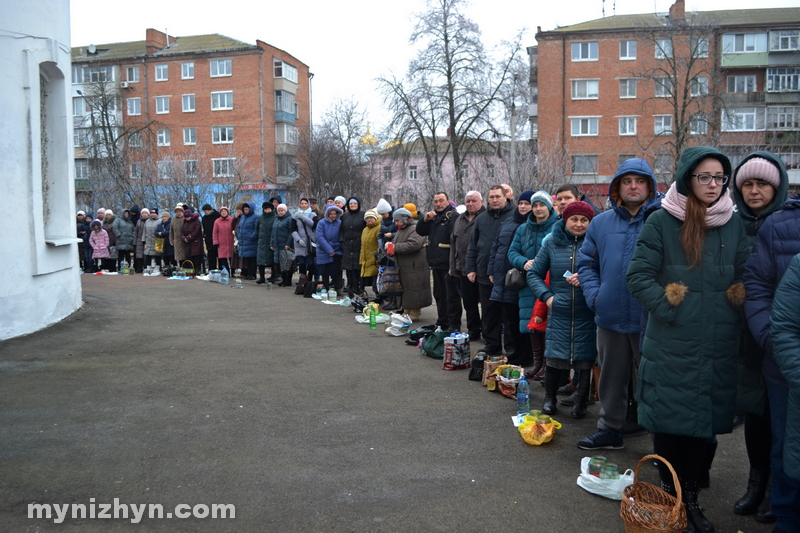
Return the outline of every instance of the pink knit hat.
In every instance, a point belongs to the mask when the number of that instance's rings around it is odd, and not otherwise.
[[[736,188],[740,190],[744,182],[751,179],[757,179],[762,180],[770,184],[777,190],[780,184],[780,173],[778,168],[772,163],[766,159],[759,157],[752,157],[739,167],[736,172],[735,182]]]

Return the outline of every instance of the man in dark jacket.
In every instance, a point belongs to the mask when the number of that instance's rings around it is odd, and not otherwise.
[[[478,284],[482,316],[482,330],[485,343],[485,347],[479,351],[487,355],[497,355],[502,353],[501,324],[502,311],[500,302],[491,301],[492,283],[489,277],[488,266],[491,247],[503,221],[514,212],[514,204],[506,199],[504,188],[500,185],[494,185],[489,192],[489,208],[476,217],[467,253],[466,262],[467,279],[472,282]]]
[[[218,256],[217,247],[213,243],[213,231],[214,223],[221,215],[209,204],[207,203],[202,206],[202,210],[204,214],[201,221],[203,230],[203,237],[205,244],[208,260],[208,271],[218,269]]]
[[[435,193],[433,200],[434,210],[427,212],[422,220],[417,223],[416,230],[419,235],[428,237],[426,256],[428,264],[433,274],[433,293],[437,308],[437,318],[436,325],[451,331],[456,331],[460,330],[461,314],[461,306],[457,278],[449,275],[451,238],[453,224],[458,215],[450,203],[447,194],[443,192]]]
[[[477,215],[485,211],[482,195],[477,191],[469,191],[465,197],[465,211],[457,217],[453,225],[451,237],[451,243],[449,263],[450,267],[449,274],[456,279],[459,286],[464,309],[466,310],[467,320],[467,328],[471,341],[480,340],[481,332],[481,321],[479,309],[479,291],[476,283],[469,281],[466,269],[466,257],[471,235]],[[459,317],[462,309],[459,305]]]
[[[642,158],[633,158],[623,162],[609,185],[609,195],[613,208],[594,217],[580,251],[577,265],[580,284],[589,308],[594,312],[597,331],[598,363],[602,370],[599,393],[602,409],[595,434],[578,442],[578,446],[583,449],[623,448],[622,430],[627,418],[630,392],[635,381],[635,370],[638,365],[641,304],[628,293],[625,277],[639,233],[644,223],[646,210],[659,201],[656,197],[657,184],[650,165]],[[588,372],[582,372],[579,379],[588,381],[590,377]]]

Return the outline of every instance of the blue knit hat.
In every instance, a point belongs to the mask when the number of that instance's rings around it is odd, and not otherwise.
[[[518,199],[518,203],[524,201],[531,203],[531,198],[534,194],[534,191],[530,190],[526,190],[519,195]]]

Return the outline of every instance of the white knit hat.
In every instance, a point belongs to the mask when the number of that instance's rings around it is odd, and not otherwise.
[[[388,213],[392,211],[391,205],[385,199],[381,198],[378,203],[375,209],[378,214],[382,215]]]

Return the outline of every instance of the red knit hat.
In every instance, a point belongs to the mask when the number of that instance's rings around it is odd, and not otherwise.
[[[587,217],[591,221],[594,215],[594,211],[588,203],[580,201],[569,203],[564,209],[561,214],[564,221],[575,215],[581,215]]]

